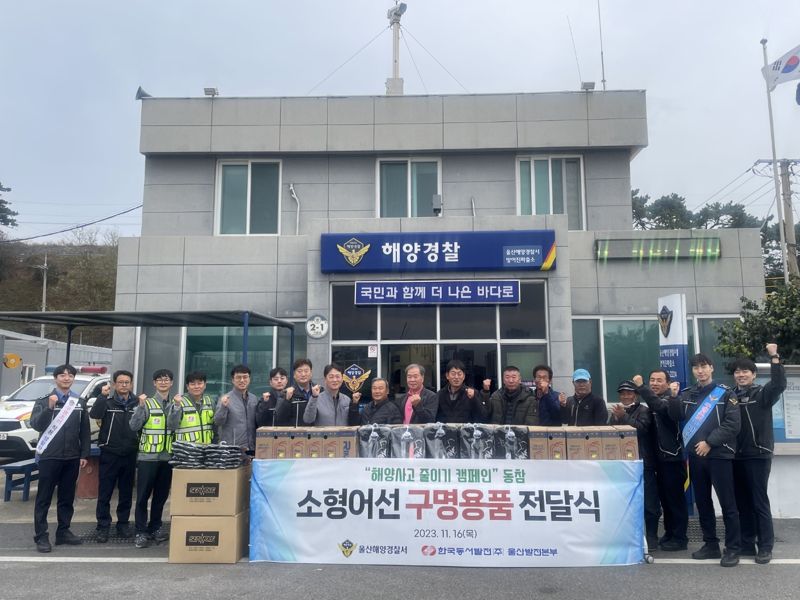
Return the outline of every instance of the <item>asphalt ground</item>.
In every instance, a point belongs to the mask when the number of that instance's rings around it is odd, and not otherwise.
[[[106,545],[95,542],[95,499],[77,499],[72,530],[85,541],[81,546],[54,546],[52,554],[37,554],[32,538],[34,484],[30,501],[22,502],[20,493],[15,491],[12,501],[0,503],[0,600],[58,596],[82,598],[189,598],[204,599],[277,597],[283,600],[316,598],[384,599],[451,598],[581,598],[622,600],[635,594],[652,593],[658,597],[729,598],[746,596],[748,600],[797,599],[800,593],[800,519],[775,520],[776,542],[772,564],[756,565],[752,558],[743,558],[737,568],[723,569],[716,560],[693,561],[689,554],[701,545],[698,521],[690,520],[689,549],[684,552],[653,551],[654,564],[592,568],[463,568],[249,563],[246,558],[234,565],[176,565],[167,563],[168,544],[136,549],[131,541],[112,537]],[[54,530],[55,506],[51,507],[51,526]]]

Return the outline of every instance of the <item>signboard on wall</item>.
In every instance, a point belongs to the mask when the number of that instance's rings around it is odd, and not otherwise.
[[[321,272],[328,273],[472,271],[511,271],[526,270],[545,271],[555,269],[556,253],[555,232],[551,230],[522,230],[517,231],[378,233],[355,233],[321,234]]]
[[[447,280],[445,281],[356,281],[355,286],[355,305],[392,305],[481,304],[520,304],[520,280]]]
[[[687,386],[689,381],[688,372],[688,332],[686,316],[686,299],[684,294],[674,294],[658,298],[659,345],[660,367],[668,372],[671,380],[680,382],[682,388]]]

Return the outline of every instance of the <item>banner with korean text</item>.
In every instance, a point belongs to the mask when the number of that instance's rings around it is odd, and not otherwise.
[[[640,563],[644,557],[642,465],[641,461],[561,461],[364,459],[255,460],[252,473],[250,521],[250,561],[443,566],[546,567],[618,565]]]

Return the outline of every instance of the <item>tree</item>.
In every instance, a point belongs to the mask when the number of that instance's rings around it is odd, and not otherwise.
[[[18,222],[14,219],[18,214],[18,213],[10,209],[7,201],[2,197],[2,193],[11,191],[11,188],[3,187],[2,182],[0,182],[0,225],[8,227],[16,227]]]
[[[724,356],[730,357],[747,356],[753,359],[766,358],[764,347],[769,342],[777,343],[782,357],[788,364],[800,364],[800,280],[796,278],[789,285],[780,287],[766,296],[761,304],[742,296],[743,307],[740,314],[741,320],[728,321],[718,327],[719,343],[714,349]]]

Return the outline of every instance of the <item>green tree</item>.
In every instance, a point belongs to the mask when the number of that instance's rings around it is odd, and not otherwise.
[[[766,359],[764,348],[766,344],[772,342],[777,343],[780,353],[787,363],[800,365],[800,280],[794,279],[790,285],[780,287],[766,296],[762,303],[742,297],[743,306],[740,314],[741,320],[728,321],[718,328],[719,342],[715,350],[724,356],[730,357],[747,356],[753,359]]]
[[[648,224],[648,216],[647,203],[651,200],[649,195],[639,195],[640,189],[635,189],[631,191],[632,197],[633,223],[633,228],[637,230],[645,230],[649,229]]]
[[[9,207],[8,201],[2,197],[2,193],[11,191],[11,188],[3,187],[2,182],[0,182],[0,225],[8,227],[16,227],[17,223],[14,218],[19,214],[16,212],[11,210]]]

